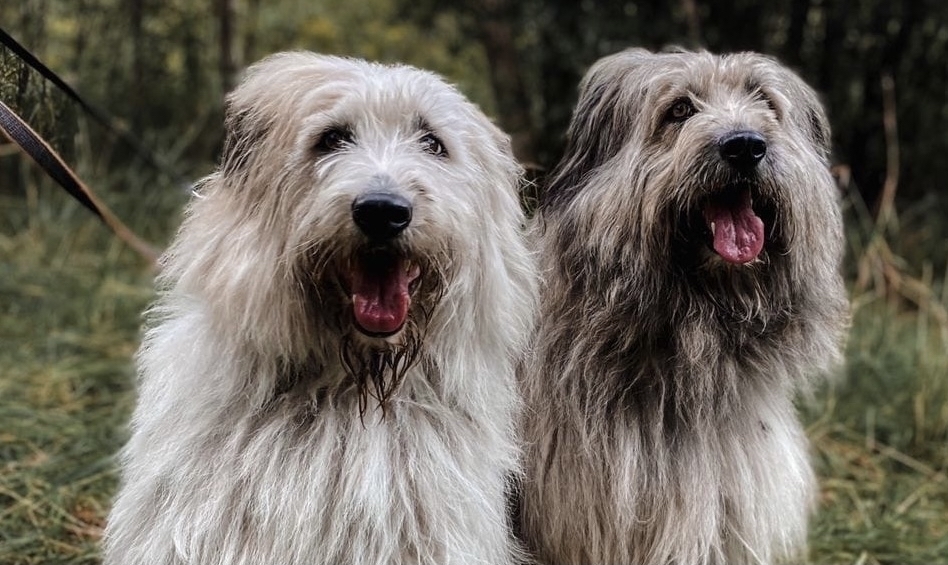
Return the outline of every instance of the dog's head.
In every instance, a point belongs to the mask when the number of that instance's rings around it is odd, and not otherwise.
[[[523,217],[515,194],[521,171],[512,154],[508,138],[460,93],[433,74],[406,66],[388,66],[351,59],[297,52],[275,55],[251,67],[240,86],[228,97],[225,144],[220,169],[205,182],[184,229],[189,239],[214,238],[203,250],[184,245],[192,255],[188,273],[180,274],[220,307],[223,317],[236,320],[235,329],[264,337],[261,347],[290,348],[283,355],[299,358],[321,341],[341,341],[344,361],[355,372],[377,363],[407,366],[425,337],[451,323],[485,323],[469,320],[479,298],[488,309],[489,281],[505,276],[515,263]],[[209,234],[197,236],[198,224]]]
[[[751,266],[785,256],[795,244],[801,253],[820,245],[837,252],[840,222],[828,161],[830,137],[828,121],[816,95],[799,77],[769,57],[751,53],[717,56],[707,53],[676,52],[654,53],[635,48],[597,61],[582,82],[579,102],[569,131],[567,152],[552,180],[546,202],[550,206],[566,205],[572,199],[594,197],[580,193],[594,186],[623,187],[611,197],[613,206],[625,205],[642,230],[654,230],[645,239],[711,269]],[[834,241],[822,239],[830,232]]]
[[[541,217],[558,215],[575,231],[589,234],[586,250],[597,256],[605,276],[619,265],[640,265],[641,284],[667,285],[690,280],[689,287],[744,317],[772,305],[772,311],[786,311],[797,289],[811,280],[830,280],[837,272],[843,244],[841,215],[835,185],[828,168],[830,134],[826,115],[814,91],[795,74],[771,58],[750,52],[719,56],[704,52],[651,52],[633,48],[598,61],[583,79],[580,96],[568,133],[566,153],[553,174],[541,206]]]

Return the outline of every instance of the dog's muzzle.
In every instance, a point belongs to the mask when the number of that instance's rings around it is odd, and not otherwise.
[[[421,268],[402,252],[395,243],[412,221],[412,206],[409,200],[396,192],[384,190],[372,190],[355,197],[351,206],[352,221],[368,239],[366,247],[349,263],[347,275],[355,325],[360,332],[371,337],[386,337],[398,333],[406,323],[410,311],[411,297],[421,275]]]
[[[755,261],[761,252],[765,242],[765,224],[755,211],[752,195],[752,182],[735,182],[715,190],[704,206],[703,215],[712,237],[711,247],[727,263],[739,265]],[[756,176],[756,169],[766,154],[768,146],[765,139],[759,132],[748,130],[736,130],[724,135],[718,142],[718,152],[735,176],[752,179]]]

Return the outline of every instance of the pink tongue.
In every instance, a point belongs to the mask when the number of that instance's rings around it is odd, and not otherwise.
[[[716,252],[726,261],[736,264],[744,264],[756,259],[762,249],[764,241],[764,223],[754,212],[749,202],[742,202],[732,208],[720,206],[711,205],[706,214],[708,221],[714,223],[714,239],[713,246]]]
[[[356,322],[364,332],[374,334],[390,334],[399,330],[407,318],[410,301],[408,289],[409,279],[400,260],[387,269],[377,271],[373,269],[369,271],[358,268],[353,270],[352,291],[353,309]]]

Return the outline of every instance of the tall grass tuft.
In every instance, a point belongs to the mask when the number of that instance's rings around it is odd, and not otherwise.
[[[945,265],[945,240],[938,236],[925,238],[925,230],[941,221],[934,211],[913,231],[898,226],[897,217],[886,223],[875,223],[856,194],[848,198],[847,221],[851,253],[846,267],[851,281],[853,320],[843,373],[820,388],[815,399],[803,406],[822,488],[819,510],[811,530],[811,559],[812,563],[909,564],[948,563],[948,345],[948,326],[945,276],[933,278],[933,265]],[[909,239],[921,243],[900,255],[898,249]]]

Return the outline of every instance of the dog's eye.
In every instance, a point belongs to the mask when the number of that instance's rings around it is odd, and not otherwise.
[[[438,137],[431,133],[428,133],[421,137],[420,142],[424,151],[433,155],[440,157],[447,157],[447,151],[444,145]]]
[[[352,133],[347,128],[335,127],[326,130],[320,136],[314,147],[317,152],[324,153],[328,153],[338,151],[344,148],[353,141]]]
[[[680,98],[673,103],[666,112],[665,117],[665,122],[682,122],[686,120],[696,113],[696,110],[691,100],[687,98]]]

